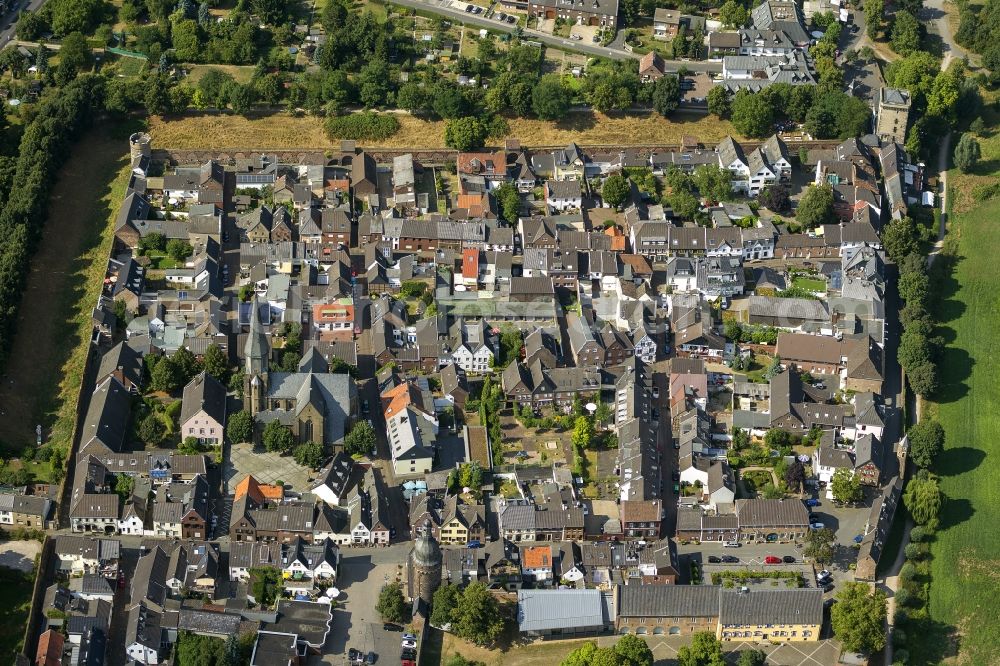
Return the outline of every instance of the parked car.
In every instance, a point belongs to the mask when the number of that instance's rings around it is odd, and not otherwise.
[[[741,546],[740,542],[736,541],[726,541],[728,542],[724,542],[724,547],[729,548],[737,548],[741,547]]]
[[[572,36],[571,34],[571,39],[579,41],[580,40],[582,40],[582,36],[578,34],[573,34]]]
[[[834,583],[830,582],[826,584],[822,588],[824,593],[831,592],[834,588]]]
[[[468,541],[467,547],[470,548],[478,548],[482,547],[482,545],[481,541],[477,540],[473,540],[469,542]],[[405,635],[404,638],[406,637]]]
[[[654,399],[658,399],[659,397],[659,388],[655,386],[652,389],[652,395]]]
[[[826,600],[825,600],[823,605],[825,609],[829,609],[839,601],[835,598],[830,598]]]
[[[817,499],[808,499],[806,502],[806,506],[809,507],[816,507],[820,505],[820,501]]]
[[[412,659],[402,659],[401,662],[401,666],[416,666],[416,661]]]
[[[406,648],[415,649],[417,644],[415,640],[404,639],[401,643],[402,648]]]
[[[810,528],[814,530],[818,530],[826,528],[825,527],[824,523],[820,522],[815,522],[810,524]]]
[[[473,10],[473,5],[467,5],[465,10],[467,13],[471,13]]]
[[[415,635],[411,633],[404,633],[402,637],[403,640],[407,640],[416,641],[417,639]]]
[[[716,556],[709,556],[708,558],[708,562],[711,563],[721,563],[722,561],[720,557]]]
[[[401,653],[401,660],[415,660],[417,654],[415,650],[411,649],[404,649]]]
[[[357,661],[361,657],[361,653],[355,648],[350,648],[348,652],[348,657],[351,662]]]
[[[386,631],[392,631],[397,632],[403,630],[402,626],[396,624],[390,623],[384,623],[383,628]]]
[[[781,558],[774,556],[765,556],[765,564],[772,565],[781,564],[782,562]]]
[[[832,574],[829,570],[824,569],[817,573],[817,580],[826,579],[824,578],[829,578],[833,575]]]
[[[783,562],[789,564],[793,564],[796,562],[796,558],[793,556],[787,555],[782,557]]]
[[[679,471],[675,470],[674,470],[672,474],[672,477],[675,482],[680,480],[680,475]]]
[[[739,563],[739,558],[735,556],[730,555],[726,555],[721,557],[722,563],[732,564]]]
[[[365,663],[370,665],[375,663],[377,659],[377,654],[373,651],[369,651],[365,658]]]

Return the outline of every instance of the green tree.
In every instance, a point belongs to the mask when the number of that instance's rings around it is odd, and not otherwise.
[[[601,195],[605,202],[616,208],[622,205],[628,198],[631,190],[628,179],[619,173],[616,173],[609,176],[604,182],[601,188]]]
[[[690,645],[681,647],[677,656],[679,666],[725,666],[721,643],[716,637],[714,632],[702,631],[694,634]]]
[[[652,90],[652,98],[653,108],[661,115],[666,117],[673,113],[679,107],[682,95],[678,77],[674,75],[664,75],[657,80],[653,85]]]
[[[520,206],[520,196],[515,185],[511,182],[505,181],[502,185],[494,190],[494,196],[499,206],[501,214],[504,220],[511,224],[516,224],[519,218]]]
[[[629,666],[652,666],[654,659],[652,652],[645,640],[633,634],[628,634],[621,637],[614,646],[614,649],[622,659],[623,663]]]
[[[197,437],[189,436],[184,438],[178,448],[178,452],[185,455],[196,455],[204,452],[206,447],[200,443]]]
[[[45,18],[38,12],[22,11],[16,25],[16,35],[18,39],[28,41],[36,41],[49,30],[49,25]]]
[[[927,468],[931,467],[935,459],[943,451],[945,440],[945,431],[939,422],[925,418],[908,430],[909,452],[909,457],[919,468]]]
[[[765,445],[770,449],[779,451],[786,447],[791,446],[792,441],[789,433],[779,428],[770,428],[766,434],[764,440]]]
[[[784,213],[790,210],[791,205],[790,196],[788,190],[784,185],[774,184],[764,188],[758,198],[758,203],[773,212],[780,213]]]
[[[136,433],[139,438],[144,442],[155,446],[161,442],[166,434],[166,428],[162,421],[156,413],[149,413],[140,422]]]
[[[764,96],[741,89],[733,98],[731,106],[731,120],[734,126],[742,135],[755,138],[763,138],[773,133],[774,113],[769,103]]]
[[[720,118],[727,116],[730,112],[731,108],[731,96],[724,86],[713,86],[709,91],[707,95],[707,105],[710,113]]]
[[[943,496],[940,489],[937,477],[925,471],[921,472],[907,483],[903,496],[904,504],[915,522],[936,531],[938,526],[940,509],[943,503]]]
[[[405,621],[407,616],[406,609],[406,604],[402,592],[401,586],[397,583],[391,583],[383,586],[380,592],[376,606],[376,610],[384,621],[397,623]]]
[[[167,254],[176,261],[181,261],[192,255],[193,249],[189,242],[174,237],[167,242],[166,249]]]
[[[900,264],[906,256],[916,253],[919,249],[916,225],[910,217],[903,217],[895,220],[884,226],[882,232],[882,243],[888,255],[895,263]]]
[[[90,69],[93,60],[90,46],[85,37],[79,32],[72,32],[63,39],[59,53],[60,62],[56,72],[56,78],[59,85],[64,85],[76,77],[78,73]]]
[[[478,494],[483,484],[483,471],[478,462],[474,461],[462,465],[460,469],[459,481],[462,487],[470,488],[474,493]]]
[[[488,134],[487,129],[477,117],[467,116],[469,117],[453,118],[448,120],[445,129],[445,142],[448,147],[464,152],[480,148],[483,146]]]
[[[744,6],[734,0],[727,0],[720,8],[719,18],[726,27],[737,29],[743,27],[746,23],[748,19],[748,13]]]
[[[196,20],[178,20],[172,24],[171,37],[175,57],[182,62],[197,62],[202,59],[201,29]]]
[[[838,469],[834,474],[831,483],[832,494],[835,500],[842,503],[855,503],[860,501],[864,495],[860,485],[860,481],[854,474],[852,470],[846,469]]]
[[[578,416],[575,421],[572,436],[572,442],[574,446],[582,449],[586,449],[590,447],[593,440],[594,434],[593,426],[589,418],[585,416]]]
[[[703,165],[696,168],[692,176],[692,180],[701,195],[707,199],[718,202],[726,201],[732,199],[732,176],[729,170],[716,165]]]
[[[523,338],[521,331],[512,325],[507,324],[501,328],[500,339],[500,357],[496,362],[497,367],[504,368],[519,360],[524,345]]]
[[[440,628],[449,624],[452,620],[452,614],[461,596],[461,589],[456,585],[448,583],[441,586],[435,591],[432,601],[432,612],[430,620],[432,626]]]
[[[167,357],[161,359],[153,368],[150,375],[151,379],[151,388],[156,391],[160,391],[171,393],[181,387],[185,382],[181,369],[171,357]]]
[[[592,641],[585,643],[568,654],[559,665],[562,666],[590,666],[593,660],[595,654],[598,650],[596,643]]]
[[[231,443],[251,442],[253,438],[254,418],[247,410],[241,410],[228,417],[226,429],[226,435]]]
[[[245,116],[249,113],[256,101],[256,88],[251,84],[244,85],[234,84],[228,95],[230,105],[234,113]]]
[[[890,41],[894,51],[904,56],[920,48],[921,38],[921,28],[920,24],[914,15],[905,11],[897,11],[893,23]]]
[[[255,567],[250,570],[251,583],[250,587],[251,593],[257,603],[266,608],[270,607],[281,594],[282,584],[282,576],[281,571],[273,567]]]
[[[461,655],[462,654],[454,653],[444,661],[444,666],[485,666],[484,662],[470,660]]]
[[[786,485],[790,491],[797,492],[802,488],[806,478],[806,473],[803,464],[796,459],[786,468],[784,475],[784,480]]]
[[[295,444],[294,437],[289,429],[276,420],[268,422],[262,433],[262,441],[266,450],[269,452],[288,453]]]
[[[954,162],[956,167],[965,174],[973,170],[981,158],[981,149],[978,140],[970,133],[963,133],[954,151]]]
[[[828,184],[817,185],[813,184],[809,186],[803,195],[796,210],[796,219],[802,227],[811,229],[823,224],[828,224],[834,222],[834,201],[832,187]]]
[[[170,360],[177,365],[181,373],[181,379],[183,384],[187,383],[201,371],[201,364],[192,352],[186,347],[181,347],[170,356]]]
[[[531,95],[531,108],[538,117],[544,120],[559,120],[567,114],[570,108],[571,96],[558,74],[547,74],[542,76],[532,90]]]
[[[765,652],[757,649],[749,649],[741,652],[736,666],[765,666],[767,656]]]
[[[309,441],[296,446],[293,452],[293,458],[297,464],[313,469],[318,469],[324,460],[325,452],[321,443]]]
[[[454,609],[452,629],[455,634],[478,645],[492,645],[503,632],[505,621],[497,600],[483,583],[476,582],[469,584],[463,592]]]
[[[344,440],[345,451],[350,455],[368,455],[371,450],[375,447],[376,439],[376,435],[372,426],[366,421],[357,421]]]
[[[66,36],[73,32],[88,34],[92,32],[100,22],[106,10],[105,0],[57,0],[49,3],[46,7],[51,18],[51,26],[53,34],[57,37]]]
[[[869,38],[873,40],[877,38],[882,27],[884,11],[884,0],[863,0],[863,11],[865,16],[866,26],[866,31]]]
[[[229,363],[226,355],[218,344],[213,343],[208,346],[203,356],[203,362],[206,373],[225,385],[228,381],[229,369]]]
[[[123,503],[131,499],[135,483],[135,478],[127,474],[116,474],[115,492],[120,498]]]
[[[879,590],[871,591],[866,583],[850,582],[843,584],[837,596],[839,602],[831,608],[831,624],[835,635],[846,651],[870,654],[881,651],[886,642],[886,631],[885,624],[887,613],[886,595]]]
[[[803,552],[805,556],[812,558],[818,563],[823,564],[833,561],[835,536],[834,531],[828,528],[818,529],[810,529],[805,537],[805,546]]]

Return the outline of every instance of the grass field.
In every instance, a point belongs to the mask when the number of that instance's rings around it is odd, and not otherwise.
[[[189,75],[187,80],[189,84],[196,85],[205,74],[212,70],[217,70],[228,74],[234,78],[239,83],[245,83],[249,82],[253,74],[255,67],[249,66],[213,64],[214,65],[188,65]]]
[[[1000,167],[1000,130],[1000,113],[992,105],[984,106],[982,117],[986,126],[992,128],[977,136],[981,150],[981,158],[975,169],[965,175],[954,168],[949,173],[950,202],[955,213],[962,213],[972,210],[977,204],[971,195],[974,186],[995,183]],[[956,145],[961,135],[957,133],[953,136],[952,147]]]
[[[713,143],[730,134],[739,139],[730,123],[704,114],[678,114],[671,120],[653,114],[641,116],[631,115],[607,116],[589,111],[571,114],[565,121],[553,122],[530,119],[510,119],[510,137],[519,138],[523,146],[562,146],[574,141],[583,145],[608,144],[624,146],[642,144],[680,144],[683,135],[696,136],[705,143]],[[321,118],[278,113],[249,119],[233,115],[212,114],[188,115],[178,118],[153,117],[149,123],[155,147],[175,149],[219,149],[252,148],[270,150],[303,148],[334,149],[340,144],[326,136]],[[400,113],[400,132],[382,142],[358,142],[367,147],[431,149],[444,147],[444,122],[424,120]]]
[[[794,277],[792,281],[793,286],[813,292],[824,293],[826,290],[826,282],[823,280],[815,278],[801,277]]]
[[[6,413],[0,420],[0,440],[8,451],[15,452],[34,440],[34,426],[41,423],[48,434],[46,440],[66,445],[71,439],[81,378],[90,347],[91,313],[100,291],[113,236],[113,217],[122,199],[128,174],[127,131],[119,137],[102,130],[94,130],[72,147],[72,155],[58,175],[43,236],[33,260],[19,315],[18,333],[14,341],[6,376],[0,386],[0,407]]]
[[[1000,360],[995,339],[1000,321],[1000,299],[998,295],[1000,239],[994,231],[995,220],[1000,216],[1000,200],[953,215],[948,245],[951,251],[936,260],[932,282],[940,289],[936,296],[941,333],[948,345],[939,367],[942,387],[928,411],[936,413],[947,433],[947,450],[936,463],[946,499],[941,512],[941,528],[932,547],[933,560],[930,593],[930,618],[923,627],[907,628],[909,654],[913,664],[959,663],[964,664],[1000,664],[1000,622],[994,605],[1000,596],[1000,532],[996,528],[1000,498],[996,463],[1000,450]]]
[[[3,591],[0,595],[0,659],[4,663],[13,664],[17,655],[20,651],[31,602],[34,580],[34,574],[20,572],[0,566],[0,587]]]

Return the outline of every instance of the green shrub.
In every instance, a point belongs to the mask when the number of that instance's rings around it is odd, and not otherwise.
[[[332,139],[341,139],[379,141],[387,139],[397,133],[400,128],[399,120],[394,116],[369,112],[359,112],[341,116],[334,116],[327,119],[326,124],[327,135]]]

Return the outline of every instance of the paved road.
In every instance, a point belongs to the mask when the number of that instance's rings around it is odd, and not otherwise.
[[[15,22],[19,11],[26,10],[34,12],[37,11],[45,4],[46,0],[30,0],[26,3],[25,0],[15,0],[13,6],[18,8],[17,12],[13,11],[2,17],[0,24],[4,28],[0,32],[0,47],[6,46],[15,36]]]
[[[398,0],[397,4],[408,7],[432,12],[472,26],[483,27],[496,31],[513,32],[515,26],[495,20],[453,9],[449,0]],[[642,56],[621,50],[558,37],[531,29],[523,29],[523,38],[539,41],[551,46],[575,51],[587,55],[621,60],[638,59]],[[666,70],[676,70],[683,67],[692,72],[722,72],[722,62],[688,62],[672,60],[665,60]]]

